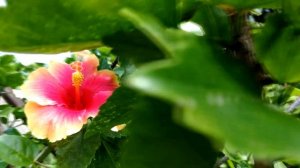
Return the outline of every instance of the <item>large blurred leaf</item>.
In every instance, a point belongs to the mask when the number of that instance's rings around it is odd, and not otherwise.
[[[117,33],[113,35],[103,39],[104,43],[111,46],[115,48],[114,49],[113,51],[116,55],[120,56],[120,60],[122,64],[122,65],[127,64],[133,62],[134,64],[138,64],[147,62],[163,58],[164,56],[161,52],[150,40],[145,37],[145,35],[137,31],[133,31],[129,33]]]
[[[285,0],[283,1],[282,2],[282,10],[284,14],[285,12],[285,17],[291,20],[292,21],[293,21],[297,24],[298,24],[300,20],[299,19],[300,13],[299,9],[300,7],[300,3],[299,1],[291,0]]]
[[[23,137],[14,135],[6,135],[4,134],[0,136],[0,160],[4,160],[3,161],[12,165],[19,166],[28,166],[33,163],[34,159],[38,153],[39,147],[38,149],[38,145],[27,139]]]
[[[177,167],[200,168],[212,168],[216,158],[216,154],[207,139],[200,135],[185,129],[175,124],[172,120],[171,111],[172,109],[170,105],[150,98],[140,98],[136,103],[136,107],[133,111],[134,115],[132,123],[129,124],[128,129],[130,130],[130,134],[128,143],[124,144],[124,151],[121,158],[121,168],[172,168]]]
[[[272,76],[281,82],[300,82],[300,73],[299,69],[300,63],[300,55],[299,48],[300,42],[299,38],[300,26],[295,24],[291,22],[281,14],[277,14],[270,19],[266,26],[261,33],[257,36],[256,41],[257,55],[258,59],[262,62],[266,69],[269,71]]]
[[[220,43],[227,43],[231,40],[232,36],[231,28],[229,22],[229,18],[228,16],[222,9],[212,5],[208,5],[204,3],[202,4],[201,4],[199,8],[191,20],[201,25],[204,29],[205,35],[204,37],[209,39],[214,40]]]
[[[160,18],[165,23],[170,25],[176,23],[175,8],[175,0],[114,0],[110,1],[100,0],[87,0],[83,1],[77,0],[56,0],[46,1],[26,0],[22,1],[14,0],[7,0],[7,8],[0,8],[0,31],[6,33],[1,33],[0,38],[0,50],[5,51],[40,52],[56,52],[72,50],[80,50],[86,48],[94,48],[102,44],[98,41],[104,36],[121,30],[128,31],[132,29],[129,23],[122,19],[118,14],[119,9],[126,7],[130,7],[140,11],[150,13]]]
[[[129,81],[130,85],[147,93],[166,99],[183,107],[184,111],[176,115],[176,120],[196,130],[227,141],[230,146],[237,149],[255,153],[256,156],[265,157],[292,156],[300,160],[300,134],[298,134],[300,127],[299,121],[283,114],[262,103],[257,95],[251,94],[254,91],[250,87],[254,82],[241,66],[231,59],[225,56],[214,47],[196,38],[196,37],[178,30],[167,30],[151,17],[141,15],[129,10],[123,10],[122,13],[151,38],[159,46],[166,52],[171,55],[173,59],[155,62],[148,64],[132,75]]]

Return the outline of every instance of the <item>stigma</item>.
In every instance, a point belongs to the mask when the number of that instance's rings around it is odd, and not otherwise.
[[[70,64],[71,69],[75,71],[72,74],[72,85],[74,86],[75,96],[75,107],[76,109],[80,109],[82,107],[81,100],[81,95],[80,86],[82,85],[84,78],[83,74],[82,73],[82,63],[78,61],[77,61]]]
[[[75,87],[79,87],[81,86],[84,79],[84,77],[81,71],[82,71],[82,67],[81,62],[77,61],[75,62],[74,62],[71,64],[70,65],[72,70],[76,71],[72,73],[72,85]]]

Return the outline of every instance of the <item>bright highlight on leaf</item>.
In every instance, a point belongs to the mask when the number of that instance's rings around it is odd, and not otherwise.
[[[188,21],[189,22],[184,22],[179,25],[179,28],[187,32],[194,33],[196,35],[200,36],[204,36],[205,34],[205,32],[202,26],[194,22]]]
[[[52,142],[66,138],[67,136],[78,132],[87,121],[88,117],[95,117],[98,113],[100,106],[105,103],[107,99],[119,85],[117,78],[114,72],[107,70],[96,71],[99,62],[96,56],[87,52],[81,52],[76,54],[79,61],[74,62],[70,65],[65,63],[51,62],[48,69],[44,68],[40,68],[31,73],[26,81],[21,88],[23,91],[28,101],[24,109],[28,122],[28,126],[34,136],[40,139],[48,138],[51,143]]]
[[[111,131],[116,132],[118,132],[122,130],[126,127],[126,124],[119,124],[121,125],[117,125],[111,128]]]

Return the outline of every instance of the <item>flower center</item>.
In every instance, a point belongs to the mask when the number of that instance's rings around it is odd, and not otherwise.
[[[77,61],[70,64],[72,70],[76,71],[72,73],[72,85],[74,86],[75,92],[75,107],[76,109],[80,109],[82,105],[81,103],[80,96],[81,98],[80,87],[81,86],[84,79],[84,77],[81,71],[82,71],[82,66],[81,62]]]

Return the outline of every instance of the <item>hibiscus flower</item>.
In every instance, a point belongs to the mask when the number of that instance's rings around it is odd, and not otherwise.
[[[109,97],[119,85],[117,78],[114,72],[109,70],[103,70],[97,71],[97,67],[99,62],[96,56],[86,51],[77,53],[78,61],[69,64],[56,62],[51,62],[48,68],[39,68],[31,73],[21,88],[28,101],[25,106],[24,109],[27,119],[27,123],[32,135],[40,139],[48,138],[51,143],[65,138],[79,131],[87,121],[89,117],[94,117],[98,114],[100,106],[104,104]]]

